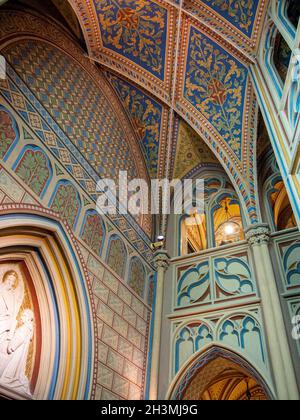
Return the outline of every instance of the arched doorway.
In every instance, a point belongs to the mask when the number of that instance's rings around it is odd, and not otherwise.
[[[267,400],[269,399],[261,385],[244,369],[241,368],[234,363],[221,357],[218,357],[210,362],[198,372],[187,388],[183,397],[183,400],[222,400]]]
[[[0,325],[0,399],[25,400],[78,400],[89,399],[94,391],[94,377],[96,365],[94,363],[94,341],[95,321],[88,275],[83,258],[67,224],[61,222],[52,211],[29,205],[16,205],[10,204],[0,206],[0,314],[2,318]],[[2,319],[5,313],[5,325]]]
[[[196,355],[183,369],[177,376],[174,381],[168,394],[168,399],[175,400],[192,400],[196,401],[219,400],[223,401],[228,400],[270,400],[274,399],[273,394],[263,377],[259,374],[255,368],[239,355],[225,348],[212,346],[200,355]]]

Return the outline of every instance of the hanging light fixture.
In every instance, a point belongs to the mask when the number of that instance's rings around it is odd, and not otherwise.
[[[240,235],[240,231],[241,229],[240,225],[236,222],[234,221],[229,209],[228,200],[226,200],[225,205],[225,213],[226,221],[221,224],[219,229],[223,232],[224,239],[226,240],[234,239],[238,236]]]

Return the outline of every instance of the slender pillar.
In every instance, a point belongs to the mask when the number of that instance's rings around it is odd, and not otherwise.
[[[281,305],[269,249],[270,235],[269,225],[261,224],[253,227],[247,230],[246,235],[248,241],[252,248],[256,268],[257,278],[261,296],[267,339],[277,392],[278,400],[299,400],[299,394],[294,367],[293,368],[292,358],[289,346],[286,328],[283,317]]]
[[[161,340],[162,317],[163,313],[164,284],[165,276],[166,271],[169,266],[169,257],[166,251],[160,250],[155,254],[154,259],[154,265],[157,271],[157,280],[156,293],[155,308],[154,327],[153,338],[152,353],[151,374],[150,381],[149,400],[157,400],[158,396],[158,387],[159,365],[160,356]]]

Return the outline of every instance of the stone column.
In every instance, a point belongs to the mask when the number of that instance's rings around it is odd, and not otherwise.
[[[246,232],[246,237],[253,250],[257,279],[261,297],[267,338],[269,350],[274,376],[278,399],[281,400],[299,400],[299,393],[288,340],[287,333],[282,311],[280,300],[269,249],[270,235],[269,225],[261,224],[249,228]]]
[[[150,381],[149,400],[157,400],[158,396],[158,388],[159,366],[161,343],[161,335],[162,321],[163,309],[164,291],[164,287],[165,273],[169,266],[169,257],[166,251],[160,250],[155,254],[154,259],[154,265],[157,271],[156,297],[155,304],[154,330],[153,334],[151,372]]]

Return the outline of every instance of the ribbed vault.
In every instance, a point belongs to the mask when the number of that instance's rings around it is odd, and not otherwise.
[[[207,144],[226,170],[239,194],[249,223],[256,223],[260,216],[257,211],[255,153],[256,143],[257,105],[248,70],[250,64],[254,62],[262,26],[268,4],[266,0],[252,1],[180,0],[69,0],[77,15],[83,31],[90,58],[108,69],[111,82],[132,119],[138,133],[151,177],[160,176],[174,177],[173,170],[178,150],[174,145],[179,135],[176,126],[176,114],[181,115]]]
[[[213,160],[207,150],[203,148],[203,141],[226,171],[238,193],[249,225],[260,220],[257,199],[256,142],[258,108],[249,72],[249,66],[254,63],[261,31],[269,2],[265,0],[252,1],[184,0],[69,0],[69,4],[58,0],[51,0],[52,4],[60,13],[69,29],[81,41],[80,25],[90,60],[103,68],[103,74],[119,98],[135,132],[135,139],[139,144],[150,178],[173,178],[177,176],[191,176],[199,165]],[[192,129],[188,135],[182,135],[183,120]],[[192,154],[183,153],[192,145]],[[162,220],[162,231],[167,220]],[[192,155],[188,163],[187,156]],[[76,24],[75,13],[78,19]]]

